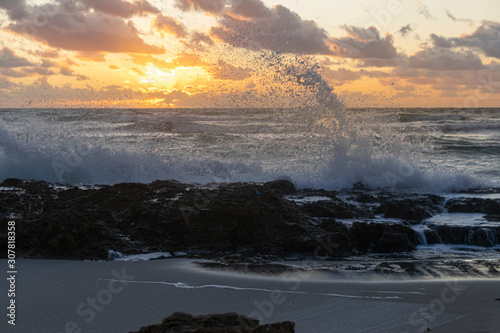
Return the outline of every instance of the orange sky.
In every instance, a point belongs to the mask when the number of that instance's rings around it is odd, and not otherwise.
[[[500,12],[499,1],[479,0],[472,5],[459,5],[452,1],[396,0],[359,1],[350,5],[346,1],[314,0],[281,1],[267,0],[98,0],[6,0],[0,2],[0,108],[13,107],[233,107],[300,106],[300,87],[286,81],[285,73],[293,68],[308,69],[314,63],[320,64],[323,77],[349,107],[500,107],[500,23],[494,16]]]

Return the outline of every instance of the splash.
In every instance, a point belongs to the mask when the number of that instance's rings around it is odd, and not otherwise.
[[[401,122],[396,111],[370,109],[364,110],[349,110],[324,78],[322,66],[314,58],[264,52],[248,60],[256,70],[252,75],[259,82],[245,98],[256,97],[255,105],[267,105],[265,109],[255,108],[172,110],[163,109],[59,110],[1,110],[4,114],[0,123],[0,180],[11,177],[42,180],[54,183],[85,184],[111,184],[123,182],[149,182],[159,179],[173,179],[190,183],[230,182],[247,181],[262,182],[282,178],[290,179],[299,187],[334,189],[357,187],[433,191],[439,192],[480,186],[481,182],[465,173],[451,172],[432,161],[432,133],[426,129],[415,129],[411,123]]]
[[[353,186],[361,186],[367,188],[386,188],[406,190],[446,191],[480,186],[481,181],[469,175],[451,170],[442,170],[429,159],[434,148],[432,142],[432,132],[427,129],[420,129],[416,132],[407,130],[406,126],[398,126],[400,122],[396,111],[387,118],[385,122],[375,119],[377,114],[366,110],[349,110],[324,78],[322,65],[311,57],[293,56],[267,52],[262,58],[267,66],[261,66],[272,71],[272,77],[275,82],[272,86],[280,85],[291,93],[289,107],[286,114],[276,118],[276,122],[293,119],[305,126],[302,147],[318,146],[313,150],[318,154],[315,159],[314,175],[295,181],[304,187],[339,188],[349,188]]]

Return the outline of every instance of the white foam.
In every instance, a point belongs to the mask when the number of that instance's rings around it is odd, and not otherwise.
[[[389,296],[385,297],[373,296],[350,295],[333,293],[322,293],[306,292],[287,290],[267,289],[263,288],[243,287],[239,287],[227,285],[207,284],[209,285],[191,285],[184,282],[180,282],[150,281],[121,280],[109,279],[99,279],[105,281],[113,281],[126,283],[147,284],[160,284],[170,286],[181,289],[222,289],[240,291],[253,291],[270,293],[275,292],[286,294],[293,294],[306,295],[321,296],[345,298],[360,299],[367,299],[388,300],[401,299],[397,296]]]
[[[116,253],[119,255],[113,260],[116,261],[145,261],[155,259],[164,258],[168,258],[172,255],[168,252],[155,252],[153,253],[141,254],[127,255],[123,255],[120,253]]]
[[[498,226],[498,223],[488,221],[484,218],[485,214],[479,213],[443,213],[432,216],[424,221],[426,224],[441,225],[446,225],[469,226]]]
[[[306,203],[310,202],[327,201],[331,201],[332,199],[328,197],[320,196],[314,196],[300,197],[290,196],[286,196],[285,199],[296,202],[297,203]]]

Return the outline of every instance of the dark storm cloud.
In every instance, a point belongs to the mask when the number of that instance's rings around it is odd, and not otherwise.
[[[409,33],[413,31],[413,27],[409,24],[408,25],[401,27],[398,31],[401,35],[402,36],[404,37],[409,34]]]
[[[86,0],[74,1],[58,0],[55,4],[51,3],[37,6],[30,6],[21,1],[14,10],[10,2],[5,0],[0,3],[0,8],[6,9],[10,17],[14,22],[9,25],[8,29],[53,47],[69,50],[91,53],[102,52],[165,53],[163,48],[146,44],[141,38],[135,26],[130,21],[126,21],[120,16],[132,14],[131,9],[126,6],[134,4],[118,0],[110,2],[117,4],[117,8],[107,10],[104,4],[96,5],[99,9],[89,12]],[[154,10],[149,7],[148,2],[143,2],[134,9],[137,14]],[[24,13],[22,18],[11,13]]]
[[[221,41],[233,46],[257,51],[263,49],[281,52],[304,54],[333,54],[329,47],[327,33],[313,21],[302,20],[299,15],[280,4],[270,9],[260,0],[235,0],[231,1],[221,0],[177,0],[176,5],[184,11],[193,10],[201,11],[218,17],[218,25],[210,29],[210,37]]]
[[[491,57],[500,58],[500,23],[496,22],[486,21],[481,24],[472,34],[454,38],[446,38],[433,34],[430,36],[433,44],[437,47],[454,48],[467,48],[482,52],[484,55]]]
[[[448,48],[449,48],[453,47],[453,43],[448,39],[437,35],[435,34],[431,34],[430,36],[432,43],[435,47]]]
[[[394,45],[394,37],[388,34],[382,38],[379,32],[374,26],[367,29],[359,27],[349,26],[345,26],[344,28],[348,35],[346,37],[336,38],[330,38],[330,41],[333,45],[334,54],[342,57],[362,59],[365,58],[388,59],[396,58],[398,55],[397,51]]]
[[[109,15],[118,16],[125,18],[129,18],[136,15],[141,15],[147,13],[157,14],[161,11],[155,7],[145,0],[141,1],[129,2],[121,0],[80,0],[84,5],[97,11],[100,11]]]
[[[486,21],[481,24],[472,34],[452,39],[453,44],[458,47],[468,47],[477,48],[483,52],[486,56],[498,58],[500,59],[500,23],[496,22]]]
[[[24,58],[17,56],[14,51],[6,47],[4,47],[0,52],[0,67],[3,68],[15,68],[19,67],[34,66],[31,62]]]
[[[193,9],[195,10],[202,11],[214,14],[218,14],[225,8],[227,0],[176,0],[176,6],[184,11],[188,11]]]
[[[159,32],[171,34],[177,37],[182,38],[187,37],[188,33],[186,27],[180,22],[169,16],[164,16],[166,15],[159,14],[153,22],[153,27]]]
[[[8,15],[10,19],[15,20],[19,20],[24,18],[28,16],[29,13],[26,9],[26,5],[25,0],[0,0],[0,8],[2,8],[6,10]]]
[[[484,67],[481,60],[477,54],[469,51],[455,51],[444,48],[430,48],[418,52],[414,55],[408,58],[408,67],[412,68],[427,69],[438,71],[445,71],[450,70],[454,71],[469,70],[476,70],[483,69]]]
[[[217,64],[211,67],[209,70],[210,73],[214,79],[225,80],[233,80],[237,81],[242,80],[251,76],[251,70],[239,67],[236,67],[223,61],[219,60]]]
[[[456,18],[455,16],[450,13],[450,11],[446,11],[447,16],[452,20],[456,22],[462,22],[470,24],[472,24],[475,22],[469,19]]]
[[[245,19],[225,14],[219,18],[219,25],[211,29],[210,34],[213,37],[233,46],[244,48],[251,50],[258,50],[265,49],[280,52],[303,54],[333,54],[327,43],[328,38],[327,34],[323,29],[319,28],[315,22],[302,20],[297,14],[292,12],[285,7],[278,5],[273,8],[268,10],[260,17],[254,17]]]

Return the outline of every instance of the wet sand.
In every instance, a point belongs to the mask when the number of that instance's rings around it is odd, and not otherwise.
[[[290,320],[296,323],[296,332],[421,332],[429,329],[433,332],[500,332],[500,300],[500,280],[462,280],[402,281],[378,280],[362,281],[336,280],[322,272],[292,272],[270,276],[214,271],[201,268],[190,259],[169,259],[135,262],[107,262],[40,260],[17,260],[16,327],[7,324],[7,280],[1,279],[3,316],[1,332],[81,332],[108,333],[137,331],[140,327],[160,322],[165,317],[177,311],[199,314],[234,312],[260,319],[267,323]],[[6,260],[0,260],[1,267],[7,267]]]

